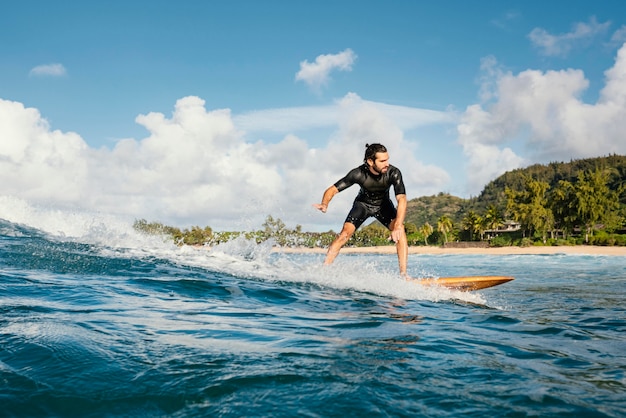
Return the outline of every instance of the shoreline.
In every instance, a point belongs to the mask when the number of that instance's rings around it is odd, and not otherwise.
[[[515,246],[503,247],[473,248],[445,248],[437,246],[409,246],[409,254],[438,255],[541,255],[563,254],[576,255],[626,256],[626,247],[620,246],[603,246],[577,245],[575,246],[539,246],[519,247]],[[341,249],[341,253],[348,254],[396,254],[396,250],[395,246],[376,246],[372,247],[345,247]],[[286,247],[273,247],[272,252],[295,253],[326,253],[326,248]]]

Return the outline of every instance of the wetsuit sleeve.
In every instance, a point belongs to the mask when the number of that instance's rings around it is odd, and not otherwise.
[[[395,195],[398,196],[396,195],[406,194],[405,186],[402,177],[400,170],[394,167],[395,168],[391,174],[391,182],[394,188]]]
[[[357,183],[360,176],[361,176],[359,167],[351,170],[347,175],[335,183],[334,185],[340,192]]]

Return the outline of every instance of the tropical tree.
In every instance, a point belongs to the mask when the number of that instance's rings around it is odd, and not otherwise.
[[[405,222],[405,230],[408,244],[411,245],[417,244],[421,239],[422,237],[416,224],[415,224],[411,222]]]
[[[409,235],[414,234],[419,232],[418,228],[414,223],[410,222],[405,222],[405,231],[407,235]]]
[[[270,238],[274,238],[280,245],[284,245],[286,236],[288,232],[285,223],[279,218],[274,219],[271,215],[268,215],[265,221],[262,225],[263,229],[261,236],[262,235],[263,240],[266,240]]]
[[[204,245],[210,242],[213,235],[212,231],[210,227],[201,228],[200,226],[193,226],[190,230],[184,229],[182,236],[182,243],[188,245]]]
[[[272,215],[268,215],[265,220],[265,221],[262,225],[264,233],[269,236],[283,231],[287,228],[283,221],[279,218],[274,219]]]
[[[425,245],[428,245],[427,238],[432,234],[434,230],[432,226],[427,222],[425,224],[424,223],[420,229],[420,232],[424,235],[424,239]]]
[[[437,230],[440,232],[444,234],[444,243],[448,243],[448,237],[447,233],[451,231],[453,227],[453,223],[452,219],[448,216],[446,215],[442,215],[439,219],[437,223]]]
[[[389,244],[389,230],[379,222],[373,222],[368,225],[355,232],[351,240],[356,244],[365,246],[384,245]]]
[[[585,228],[585,242],[589,242],[589,235],[593,234],[593,229],[597,223],[610,219],[619,207],[619,197],[618,193],[607,186],[612,173],[610,170],[604,170],[597,168],[593,171],[579,172],[577,181],[574,188],[574,196],[577,213],[581,226]]]
[[[575,187],[571,182],[564,180],[560,180],[557,185],[551,191],[548,198],[548,204],[553,214],[555,223],[555,227],[561,230],[564,238],[573,232],[577,221],[577,211],[575,197]]]
[[[496,230],[503,225],[505,220],[503,215],[501,211],[493,204],[488,206],[484,218],[484,226],[488,229],[492,230]]]
[[[513,218],[521,224],[524,231],[529,231],[529,236],[532,236],[535,231],[540,232],[545,243],[547,230],[552,230],[554,226],[554,218],[548,204],[547,197],[548,183],[534,179],[526,175],[525,180],[524,190],[517,191],[507,188],[505,190],[505,194],[507,198],[507,210],[512,214]]]
[[[465,216],[462,221],[462,226],[464,230],[468,231],[470,240],[474,240],[476,236],[482,234],[483,226],[482,227],[483,220],[482,222],[482,217],[472,210],[469,210]]]

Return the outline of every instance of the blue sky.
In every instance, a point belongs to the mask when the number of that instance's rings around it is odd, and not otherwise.
[[[379,141],[389,146],[391,161],[403,171],[409,199],[445,191],[463,198],[478,194],[487,182],[508,170],[532,164],[626,152],[625,130],[626,64],[626,3],[619,1],[426,2],[422,1],[127,1],[91,2],[26,0],[3,5],[0,30],[0,194],[34,203],[97,211],[184,225],[210,225],[216,228],[255,227],[269,214],[309,229],[338,229],[357,189],[339,194],[326,215],[312,211],[310,204],[319,200],[324,189],[361,162],[365,142]]]

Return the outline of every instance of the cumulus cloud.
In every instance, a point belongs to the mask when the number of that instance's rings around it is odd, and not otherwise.
[[[67,71],[63,65],[59,63],[55,63],[51,64],[41,65],[35,67],[30,70],[29,75],[32,76],[50,76],[57,77],[66,75]]]
[[[36,109],[26,108],[20,103],[0,99],[0,128],[2,140],[0,144],[0,177],[2,184],[2,193],[42,201],[73,202],[80,198],[88,170],[86,158],[87,146],[76,133],[63,133],[57,130],[51,131],[49,126]]]
[[[626,130],[626,120],[623,116],[626,112],[626,44],[618,51],[614,66],[605,72],[605,84],[596,103],[584,103],[580,97],[590,84],[582,71],[572,69],[556,71],[545,71],[527,70],[517,74],[500,71],[490,72],[496,79],[488,82],[495,86],[493,100],[483,104],[473,104],[466,109],[457,128],[459,141],[467,158],[468,187],[472,193],[478,193],[487,182],[505,171],[517,168],[530,162],[568,161],[572,159],[595,157],[612,153],[626,154],[626,143],[623,139],[623,134]]]
[[[328,110],[319,109],[319,122],[332,126],[331,136],[320,147],[312,147],[308,141],[297,136],[298,126],[286,123],[284,136],[275,143],[263,142],[251,128],[267,126],[253,118],[282,117],[280,113],[256,114],[242,119],[226,109],[207,110],[203,99],[192,96],[178,99],[170,116],[155,112],[137,116],[136,121],[150,132],[144,139],[122,139],[112,148],[91,149],[77,133],[54,131],[37,110],[12,101],[0,100],[0,187],[0,194],[24,198],[31,202],[65,206],[182,225],[208,225],[217,229],[249,229],[258,227],[268,214],[278,216],[290,225],[299,224],[313,228],[320,225],[338,227],[358,189],[340,194],[327,215],[311,209],[311,203],[318,201],[324,189],[362,162],[365,142],[379,140],[388,145],[393,163],[402,169],[411,196],[436,193],[449,181],[448,174],[439,167],[421,162],[413,156],[417,143],[405,139],[402,126],[451,123],[443,114],[366,102],[355,94],[349,94],[329,107],[336,116],[328,120]]]
[[[542,28],[536,28],[532,30],[528,36],[531,41],[540,51],[543,55],[550,56],[565,56],[574,48],[587,42],[596,36],[605,33],[608,29],[611,23],[609,21],[602,23],[597,22],[596,18],[592,17],[588,23],[580,22],[574,25],[571,31],[563,34],[555,35],[551,34],[546,30]]]
[[[351,49],[347,49],[342,52],[337,54],[318,55],[314,63],[310,63],[306,60],[300,63],[300,70],[296,75],[296,81],[303,81],[313,88],[318,89],[323,86],[327,85],[330,78],[330,73],[335,70],[344,71],[351,71],[357,56]]]

